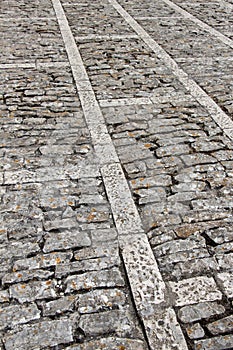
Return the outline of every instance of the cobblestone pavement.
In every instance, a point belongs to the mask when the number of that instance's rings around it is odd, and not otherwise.
[[[1,156],[0,179],[1,212],[0,223],[0,350],[131,350],[233,350],[233,230],[232,226],[233,188],[233,84],[232,54],[233,44],[233,1],[135,0],[34,0],[2,0],[0,4],[0,65],[1,75],[0,86]]]

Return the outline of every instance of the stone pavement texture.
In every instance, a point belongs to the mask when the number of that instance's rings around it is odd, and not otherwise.
[[[1,198],[0,219],[0,350],[6,350],[214,350],[233,349],[233,229],[232,225],[233,189],[233,5],[233,1],[137,0],[0,0],[0,77],[0,134],[0,194]]]

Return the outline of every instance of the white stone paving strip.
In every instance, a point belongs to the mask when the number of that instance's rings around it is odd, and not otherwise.
[[[184,18],[189,20],[193,22],[203,29],[208,32],[212,35],[214,36],[225,44],[233,48],[233,40],[232,40],[212,27],[200,20],[188,12],[172,2],[173,1],[167,0],[161,0],[165,3],[183,16]]]
[[[191,94],[210,114],[214,120],[223,130],[227,136],[231,139],[233,139],[233,122],[229,116],[225,113],[223,111],[205,92],[193,79],[189,78],[188,74],[184,72],[165,50],[138,24],[127,11],[125,11],[121,5],[115,0],[108,0],[112,5],[121,15],[125,20],[135,31],[139,36],[151,49],[165,64],[165,65],[171,69],[173,73]]]
[[[167,316],[168,308],[163,307],[165,301],[165,284],[162,279],[159,269],[148,241],[147,237],[142,228],[142,223],[134,202],[113,144],[107,130],[103,116],[84,67],[80,54],[76,45],[64,12],[59,0],[51,0],[53,4],[65,45],[87,124],[91,134],[93,144],[100,163],[100,169],[111,206],[118,233],[119,243],[122,251],[122,255],[133,295],[136,307],[144,325],[145,330],[151,349],[162,349],[170,350],[174,349],[174,344],[179,344],[178,350],[188,350],[181,330],[177,323],[174,310],[172,315]],[[169,319],[166,336],[166,348],[163,347],[164,339],[164,323]],[[156,313],[161,305],[164,315],[164,320],[160,313]]]
[[[148,98],[140,97],[138,98],[125,98],[115,99],[103,100],[99,100],[99,103],[101,107],[119,107],[127,105],[139,105],[152,104],[152,101]]]

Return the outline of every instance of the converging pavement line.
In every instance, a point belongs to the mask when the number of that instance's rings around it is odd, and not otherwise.
[[[113,143],[109,134],[99,105],[97,101],[86,71],[80,54],[76,44],[63,9],[60,0],[51,0],[55,11],[68,56],[87,125],[89,129],[96,154],[99,160],[100,169],[112,211],[117,230],[121,252],[137,311],[143,323],[149,345],[152,350],[159,349],[173,350],[175,345],[181,350],[187,350],[187,346],[181,329],[176,319],[174,310],[165,306],[165,297],[166,287],[161,275],[156,261],[146,235],[143,229],[141,220],[133,199]],[[164,327],[163,324],[169,322],[169,327]]]

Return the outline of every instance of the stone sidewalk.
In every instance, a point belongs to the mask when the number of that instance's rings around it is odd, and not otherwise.
[[[0,6],[1,53],[0,58],[0,120],[1,124],[0,211],[0,350],[228,350],[233,349],[233,230],[232,226],[233,162],[233,1],[146,0],[141,2],[134,0],[34,0],[2,0]]]

